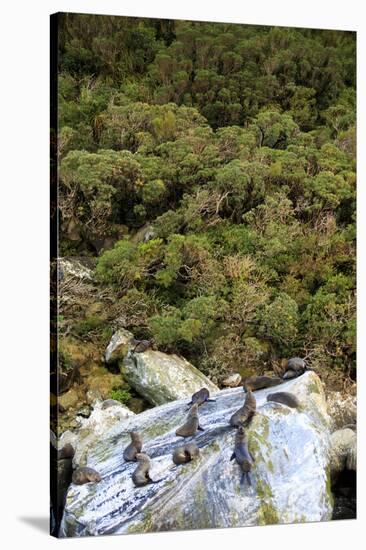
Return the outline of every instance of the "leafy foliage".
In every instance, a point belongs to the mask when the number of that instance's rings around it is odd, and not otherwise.
[[[244,373],[259,372],[292,354],[305,355],[316,368],[355,375],[355,197],[356,193],[355,72],[355,33],[330,31],[68,14],[61,17],[59,84],[60,133],[59,138],[60,175],[61,253],[98,255],[95,273],[100,288],[109,290],[115,298],[110,313],[117,323],[144,337],[153,336],[160,348],[182,353],[217,380],[234,369]],[[139,232],[149,226],[150,236],[141,238]],[[94,327],[78,326],[83,334]]]

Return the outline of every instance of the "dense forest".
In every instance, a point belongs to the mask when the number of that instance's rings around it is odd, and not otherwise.
[[[153,338],[159,350],[181,354],[219,384],[232,371],[244,375],[278,369],[285,358],[296,355],[304,357],[329,385],[343,386],[356,378],[355,355],[356,66],[356,33],[349,32],[102,16],[65,14],[60,17],[58,95],[59,123],[58,145],[59,181],[60,257],[83,257],[93,266],[95,279],[76,306],[63,295],[59,316],[61,362],[66,371],[69,367],[67,341],[92,342],[102,354],[115,328],[124,327],[138,337]]]

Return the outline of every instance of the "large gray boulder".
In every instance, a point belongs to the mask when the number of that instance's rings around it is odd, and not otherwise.
[[[174,354],[168,354],[150,349],[142,353],[135,353],[129,352],[125,358],[122,369],[123,376],[135,390],[153,405],[160,405],[173,400],[189,397],[195,392],[205,386],[212,395],[220,389],[214,384],[202,373],[190,363],[186,360]]]
[[[290,391],[297,395],[303,405],[300,410],[292,409],[284,405],[266,402],[266,397],[274,388],[256,391],[257,412],[248,428],[249,448],[255,459],[255,464],[252,474],[252,486],[240,484],[241,473],[236,462],[230,460],[234,444],[235,430],[228,425],[231,414],[243,404],[244,394],[242,388],[224,390],[216,394],[216,402],[203,404],[199,410],[200,422],[205,430],[193,438],[200,448],[200,458],[185,465],[175,466],[172,461],[172,450],[183,442],[175,434],[176,428],[184,422],[187,412],[187,400],[183,399],[154,408],[122,421],[106,430],[89,450],[85,464],[99,471],[103,478],[100,483],[69,487],[60,533],[62,537],[126,533],[141,533],[168,530],[241,526],[330,520],[332,515],[332,498],[328,471],[329,453],[329,422],[322,385],[315,372],[309,372],[280,386],[281,391]],[[124,462],[122,452],[129,442],[127,431],[132,429],[140,432],[144,442],[143,450],[152,458],[151,478],[160,482],[138,488],[134,487],[131,475],[137,464]]]
[[[140,395],[153,405],[160,405],[164,403],[185,397],[189,397],[204,386],[212,393],[219,392],[219,388],[194,366],[186,360],[174,354],[168,354],[150,349],[142,353],[133,352],[134,346],[132,333],[124,329],[120,329],[114,333],[106,350],[105,357],[106,362],[118,361],[122,374],[131,387]]]
[[[332,480],[336,480],[339,473],[346,469],[356,471],[357,467],[357,462],[356,458],[357,452],[357,437],[355,431],[349,428],[346,428],[335,431],[331,436],[330,445],[330,469]]]
[[[327,396],[327,405],[328,411],[331,421],[331,430],[332,432],[350,425],[356,425],[357,421],[357,399],[356,395],[344,395],[340,392],[337,392],[329,392]]]

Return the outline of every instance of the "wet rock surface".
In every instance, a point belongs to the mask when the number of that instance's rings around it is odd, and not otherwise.
[[[330,443],[329,422],[322,385],[315,373],[307,372],[302,376],[281,385],[281,390],[293,392],[301,402],[300,410],[292,409],[283,404],[266,402],[266,396],[273,388],[256,391],[257,412],[247,430],[249,449],[255,460],[252,475],[252,486],[240,484],[240,467],[230,459],[234,446],[235,430],[228,425],[229,417],[245,402],[242,388],[223,390],[215,395],[216,402],[203,404],[199,410],[200,423],[205,431],[185,442],[194,441],[200,449],[199,457],[190,463],[177,466],[172,461],[173,450],[184,442],[175,433],[176,428],[184,422],[187,412],[187,399],[172,402],[124,419],[100,430],[99,435],[83,454],[84,465],[96,469],[102,476],[101,482],[77,486],[73,484],[69,488],[60,532],[60,536],[76,536],[201,528],[226,527],[329,520],[332,516],[333,507],[328,468]],[[128,430],[138,430],[144,442],[142,451],[151,457],[150,477],[160,482],[136,488],[130,478],[137,464],[124,462],[122,454],[129,441]]]

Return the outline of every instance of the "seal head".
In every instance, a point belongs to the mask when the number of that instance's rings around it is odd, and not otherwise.
[[[125,461],[136,461],[136,457],[137,453],[140,453],[142,449],[142,439],[139,433],[135,431],[130,431],[132,432],[129,432],[131,439],[131,443],[125,448],[123,453],[123,457]]]

